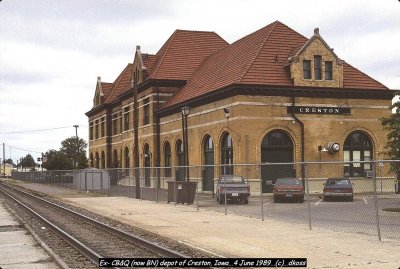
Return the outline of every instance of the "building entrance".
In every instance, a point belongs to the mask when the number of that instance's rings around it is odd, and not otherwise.
[[[283,131],[279,130],[275,130],[268,133],[264,138],[262,142],[261,149],[261,163],[289,163],[293,162],[293,144],[291,139],[287,133]],[[268,165],[262,166],[261,170],[262,184],[262,191],[265,193],[271,193],[273,189],[273,184],[275,184],[277,178],[286,177],[295,177],[295,171],[292,164],[286,164],[284,165]]]

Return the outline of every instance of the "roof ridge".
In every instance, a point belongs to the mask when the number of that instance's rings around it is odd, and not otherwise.
[[[254,57],[250,62],[246,70],[242,75],[239,80],[239,83],[241,83],[243,79],[249,71],[254,63],[254,62],[260,54],[262,50],[262,49],[271,36],[271,34],[274,30],[279,21],[276,21],[260,29],[253,33],[254,34],[270,26],[273,28],[269,30],[268,36],[267,36],[257,52]]]

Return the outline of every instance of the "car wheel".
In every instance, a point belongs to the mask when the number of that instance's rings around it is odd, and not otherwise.
[[[350,198],[349,196],[349,201],[352,202],[353,200],[353,196],[351,196]]]
[[[275,196],[273,199],[274,203],[278,203],[278,200]]]
[[[248,198],[244,198],[243,201],[244,204],[248,204]]]
[[[328,197],[323,196],[323,200],[324,202],[328,201]]]
[[[304,203],[304,198],[300,198],[302,199],[299,199],[299,203]]]

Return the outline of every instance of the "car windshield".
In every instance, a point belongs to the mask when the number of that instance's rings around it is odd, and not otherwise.
[[[326,185],[350,185],[350,184],[349,180],[345,179],[328,179]]]
[[[276,182],[276,184],[281,185],[301,185],[301,182],[297,179],[288,178],[286,179],[278,179]]]
[[[220,181],[226,183],[243,183],[244,181],[243,177],[239,176],[231,175],[224,175],[226,176],[221,176]]]

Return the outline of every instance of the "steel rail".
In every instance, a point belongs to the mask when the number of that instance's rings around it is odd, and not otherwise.
[[[24,191],[10,186],[3,183],[0,184],[6,186],[9,188],[22,193],[29,196],[41,201],[59,209],[67,211],[68,213],[76,215],[96,225],[100,226],[104,229],[117,234],[117,235],[122,237],[126,240],[130,241],[134,244],[139,245],[150,251],[157,253],[162,257],[175,258],[191,258],[187,256],[175,251],[159,245],[148,240],[132,234],[128,233],[117,228],[112,227],[89,217],[60,205],[54,203]],[[100,255],[97,255],[96,260],[96,265],[100,257],[101,259]]]
[[[38,213],[23,203],[3,189],[0,188],[0,191],[11,199],[25,209],[35,216],[47,225],[49,226],[49,228],[66,241],[73,247],[76,249],[96,265],[98,264],[98,260],[103,257],[102,256],[86,246],[63,230],[49,221]],[[9,187],[10,188],[16,190],[16,189]],[[4,184],[0,184],[4,186]]]

